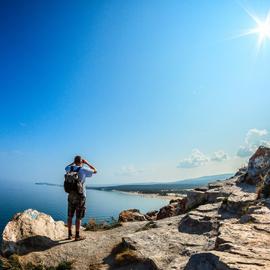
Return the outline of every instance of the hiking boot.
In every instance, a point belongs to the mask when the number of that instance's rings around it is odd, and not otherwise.
[[[72,238],[72,230],[70,228],[68,231],[68,236],[67,240],[71,240]]]
[[[79,241],[84,240],[87,238],[83,236],[76,236],[75,239],[75,241]]]

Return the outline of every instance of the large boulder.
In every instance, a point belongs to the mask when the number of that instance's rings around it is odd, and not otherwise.
[[[157,219],[157,215],[159,211],[155,210],[154,211],[150,211],[145,214],[146,219],[150,221],[153,221]]]
[[[177,269],[182,270],[188,261],[190,255],[204,250],[209,248],[209,237],[203,234],[196,235],[178,232],[178,223],[182,216],[176,216],[156,221],[156,228],[152,228],[129,234],[122,238],[124,246],[132,249],[140,257],[144,260],[151,260],[156,267],[150,268],[139,268],[142,269],[154,269],[173,270]],[[126,268],[130,270],[134,268]]]
[[[254,203],[255,203],[256,199],[257,199],[256,186],[243,183],[241,185],[235,186],[230,196],[223,200],[222,209],[228,212],[233,213],[237,215],[242,215],[247,213],[248,207]]]
[[[247,172],[247,176],[245,180],[247,182],[251,184],[256,184],[262,181],[263,178],[270,169],[270,148],[262,146],[260,146],[257,150],[251,157],[249,160]]]
[[[187,198],[186,207],[186,211],[190,210],[198,206],[207,202],[207,195],[205,191],[193,190],[188,190],[187,193]]]
[[[215,234],[217,230],[219,222],[220,216],[218,212],[221,204],[221,202],[213,204],[207,204],[199,206],[198,208],[188,213],[180,220],[179,225],[179,231],[184,233],[195,234],[200,234],[207,233],[211,231]]]
[[[137,209],[130,209],[126,210],[125,210],[121,212],[120,212],[118,220],[120,222],[124,222],[141,221],[145,221],[147,220],[145,216]]]
[[[175,201],[171,201],[170,204],[165,206],[161,208],[157,214],[157,220],[169,217],[180,215],[184,213],[185,213],[186,205],[186,197],[181,198],[183,199],[178,199]]]
[[[42,250],[57,244],[59,240],[61,240],[66,237],[66,233],[67,229],[62,221],[54,221],[52,217],[43,213],[36,211],[37,210],[28,209],[21,213],[17,213],[8,223],[3,231],[2,244],[1,250],[4,255],[8,256],[15,253],[20,255],[29,253],[29,252],[37,250]]]

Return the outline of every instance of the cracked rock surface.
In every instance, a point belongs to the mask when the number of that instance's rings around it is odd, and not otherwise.
[[[42,263],[49,266],[54,266],[64,260],[74,261],[74,269],[90,270],[103,269],[111,270],[115,269],[122,270],[217,270],[270,270],[270,199],[257,194],[258,185],[264,181],[265,175],[269,175],[270,167],[270,148],[260,147],[252,157],[249,166],[238,171],[235,176],[227,180],[212,183],[207,187],[189,191],[185,200],[185,209],[181,200],[181,210],[178,215],[150,221],[140,218],[144,221],[134,221],[133,217],[129,218],[133,222],[124,222],[121,227],[105,231],[91,232],[84,231],[85,240],[79,242],[69,241],[63,242],[36,250],[32,249],[20,255],[21,262],[25,264],[29,262],[37,264]],[[58,237],[62,236],[63,223],[56,223],[46,216],[46,220],[39,220],[38,224],[43,224],[42,233],[46,236],[46,224],[51,227],[58,226]],[[16,218],[13,223],[15,229],[6,232],[13,232],[14,238],[10,233],[5,234],[6,239],[13,239],[15,244],[23,238],[21,231],[15,231],[24,223],[16,224]],[[29,219],[26,227],[28,236],[32,237],[31,232],[35,232],[34,226]],[[53,234],[50,236],[57,242],[57,235]]]

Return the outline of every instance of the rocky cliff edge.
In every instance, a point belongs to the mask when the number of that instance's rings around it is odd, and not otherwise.
[[[247,167],[241,169],[230,179],[209,184],[207,187],[195,189],[188,192],[187,197],[173,202],[168,206],[157,211],[144,215],[133,209],[120,215],[119,219],[122,223],[121,227],[110,230],[95,232],[82,232],[86,236],[86,240],[79,242],[62,241],[66,229],[63,223],[55,222],[48,216],[31,211],[18,214],[6,225],[3,235],[2,253],[7,256],[13,253],[17,253],[22,264],[32,263],[53,266],[64,260],[73,261],[73,269],[157,269],[170,270],[174,269],[193,270],[215,270],[240,269],[247,270],[270,269],[270,202],[268,189],[269,185],[270,165],[270,148],[261,146],[250,159]],[[34,213],[36,217],[29,217]]]

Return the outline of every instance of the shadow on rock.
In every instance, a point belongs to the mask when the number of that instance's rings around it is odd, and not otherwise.
[[[64,240],[55,241],[46,236],[42,236],[36,235],[38,236],[32,236],[17,242],[9,241],[3,241],[1,246],[5,246],[7,251],[2,254],[6,257],[8,257],[13,254],[21,255],[25,255],[32,252],[37,251],[43,251],[52,248],[52,247],[70,242],[70,240],[62,239]]]
[[[218,225],[218,221],[214,218],[209,217],[205,216],[206,217],[200,216],[195,215],[191,213],[183,217],[183,219],[179,222],[179,226],[178,228],[179,232],[193,234],[201,234],[205,233],[210,232],[213,230],[217,229]]]
[[[110,255],[105,258],[104,259],[104,263],[108,265],[110,265],[109,266],[108,270],[157,270],[157,268],[155,264],[149,259],[141,257],[133,248],[128,246],[123,243],[121,243],[115,247],[112,251]]]
[[[184,269],[185,270],[228,270],[232,269],[222,262],[220,261],[219,257],[211,253],[203,252],[201,253],[200,253],[192,255]]]

